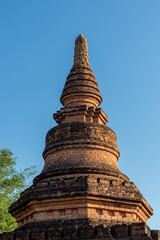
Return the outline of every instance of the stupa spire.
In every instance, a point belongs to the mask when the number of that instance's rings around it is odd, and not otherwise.
[[[75,42],[74,55],[74,66],[79,66],[84,65],[89,66],[88,54],[88,50],[87,41],[85,37],[81,34],[77,37],[77,38]]]
[[[91,69],[89,65],[88,54],[87,40],[86,39],[81,33],[77,38],[75,42],[74,55],[74,61],[73,66],[67,78],[60,100],[64,107],[68,107],[83,106],[85,105],[89,107],[93,107],[97,108],[101,103],[102,102],[102,98],[99,90],[97,82]]]

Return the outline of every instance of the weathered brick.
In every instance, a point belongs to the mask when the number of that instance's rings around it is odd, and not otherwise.
[[[160,237],[158,231],[150,231],[146,224],[147,220],[153,213],[152,209],[134,184],[130,182],[129,178],[120,171],[117,163],[120,153],[118,148],[116,135],[113,130],[105,125],[108,120],[108,118],[101,108],[97,108],[102,100],[96,80],[89,65],[88,58],[88,51],[86,39],[81,35],[77,38],[75,49],[74,64],[68,77],[63,91],[61,97],[61,103],[65,106],[53,116],[58,125],[47,132],[46,141],[46,145],[43,154],[45,164],[42,173],[35,178],[32,186],[23,192],[20,196],[19,200],[12,204],[9,210],[11,214],[15,217],[18,223],[18,228],[13,232],[0,235],[0,240],[8,239],[15,240],[26,240],[81,239],[133,239],[153,239],[158,240]]]

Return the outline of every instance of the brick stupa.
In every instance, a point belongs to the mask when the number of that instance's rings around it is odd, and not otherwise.
[[[52,116],[58,125],[47,132],[46,141],[46,145],[43,154],[45,163],[42,173],[34,179],[33,185],[22,193],[18,201],[11,205],[9,212],[17,219],[18,227],[14,232],[1,235],[0,239],[25,240],[31,240],[40,239],[40,240],[63,239],[158,239],[159,232],[150,230],[146,224],[147,221],[154,212],[135,185],[129,178],[120,171],[117,163],[119,158],[120,153],[117,144],[116,133],[105,124],[108,122],[108,117],[99,106],[102,102],[102,98],[94,75],[89,65],[87,41],[83,35],[79,35],[75,42],[74,57],[74,61],[73,66],[67,78],[60,100],[64,107]]]

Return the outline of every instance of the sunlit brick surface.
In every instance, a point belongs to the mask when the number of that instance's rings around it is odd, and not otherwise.
[[[87,40],[81,35],[76,39],[75,50],[74,63],[66,82],[61,97],[61,102],[64,107],[59,110],[53,116],[58,125],[48,131],[43,155],[45,163],[41,174],[36,177],[32,186],[21,193],[19,200],[12,204],[9,210],[11,214],[15,217],[18,223],[18,229],[12,233],[0,235],[0,239],[24,240],[76,239],[149,239],[160,240],[159,231],[152,231],[147,227],[146,223],[148,219],[153,213],[152,209],[134,184],[128,177],[121,172],[118,166],[118,161],[120,153],[118,148],[116,135],[112,129],[105,125],[108,121],[108,117],[99,106],[102,100],[98,87],[97,82],[89,66]]]

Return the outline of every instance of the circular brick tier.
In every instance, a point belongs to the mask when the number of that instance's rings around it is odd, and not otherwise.
[[[43,154],[45,161],[45,165],[42,174],[51,172],[52,174],[59,175],[81,173],[94,173],[108,175],[123,179],[129,179],[119,170],[117,162],[120,154],[117,144],[116,133],[108,127],[100,124],[83,122],[72,122],[59,125],[53,128],[47,133],[46,140],[46,146]]]
[[[90,67],[82,66],[80,67],[74,67],[72,68],[70,73],[67,78],[67,80],[60,99],[62,104],[66,107],[81,106],[83,105],[92,106],[96,108],[99,106],[102,101],[102,98],[98,87],[97,82],[92,71]]]

